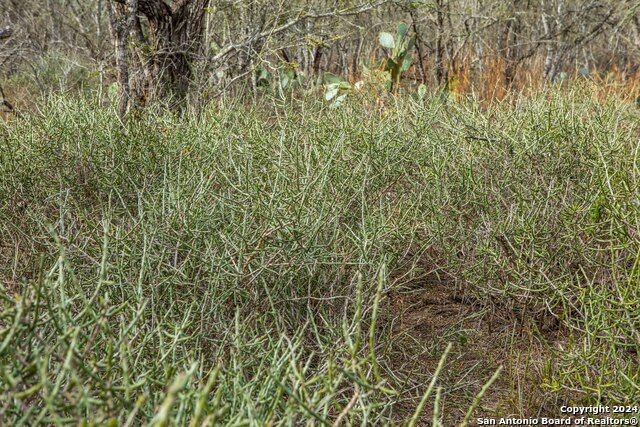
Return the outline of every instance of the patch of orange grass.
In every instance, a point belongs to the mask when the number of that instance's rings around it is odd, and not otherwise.
[[[480,65],[472,63],[472,52],[464,52],[459,55],[460,60],[446,65],[447,75],[447,81],[438,83],[435,78],[435,64],[431,57],[422,62],[427,76],[427,84],[433,90],[445,88],[459,98],[467,94],[473,93],[481,100],[486,102],[501,101],[513,93],[527,95],[537,91],[547,83],[544,77],[544,55],[538,55],[527,59],[518,64],[513,71],[512,81],[509,85],[506,77],[508,64],[504,57],[497,53],[488,52]],[[640,71],[630,74],[620,70],[615,66],[606,72],[598,70],[591,70],[591,74],[586,81],[591,82],[593,96],[602,101],[614,94],[628,101],[635,101],[640,95]],[[405,79],[420,82],[417,60]],[[569,73],[569,80],[579,80],[581,77],[577,71]]]

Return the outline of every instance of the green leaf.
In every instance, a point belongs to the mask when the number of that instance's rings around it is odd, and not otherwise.
[[[336,108],[340,106],[344,101],[346,98],[347,94],[343,94],[336,98],[334,102],[333,102],[331,106],[332,108]]]
[[[284,89],[286,88],[288,84],[290,79],[288,75],[286,73],[281,76],[281,85],[282,89]]]
[[[286,69],[286,68],[280,70],[281,85],[282,89],[285,89],[294,79],[295,74],[294,73],[292,69]]]
[[[402,23],[400,23],[397,27],[396,33],[401,37],[399,38],[403,39],[405,38],[408,32],[408,27],[406,24]]]
[[[403,60],[401,70],[403,72],[407,71],[410,68],[412,60],[412,56],[408,56]]]
[[[342,81],[341,78],[331,73],[324,73],[324,82],[327,84],[337,84],[341,82]]]
[[[414,47],[415,43],[415,37],[411,37],[407,44],[406,51],[409,51]]]
[[[350,90],[352,89],[351,84],[345,81],[339,83],[339,89],[346,90]]]
[[[381,32],[379,35],[379,41],[381,45],[382,46],[386,48],[391,49],[395,48],[395,43],[393,35],[387,32]]]
[[[426,97],[427,90],[427,87],[423,84],[420,84],[418,88],[418,97],[421,101],[422,100]]]
[[[259,71],[257,79],[259,81],[268,82],[270,77],[270,73],[263,67],[261,66],[259,70]]]
[[[325,97],[326,100],[329,101],[335,97],[338,94],[339,90],[339,84],[332,84],[328,85],[326,90]]]

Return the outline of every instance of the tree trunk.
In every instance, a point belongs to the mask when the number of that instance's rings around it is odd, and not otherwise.
[[[323,51],[324,45],[323,47],[324,37],[322,43],[318,44],[315,48],[313,57],[312,74],[315,79],[316,79],[318,84],[320,83],[320,71],[321,63],[323,55]]]
[[[418,28],[414,10],[410,9],[409,14],[411,18],[412,23],[412,27],[415,35],[415,45],[417,53],[418,59],[418,63],[421,79],[422,84],[426,84],[427,80],[426,73],[424,66],[424,58],[422,50],[422,39]]]
[[[129,109],[131,96],[129,70],[129,55],[127,45],[133,22],[137,12],[137,0],[128,0],[127,8],[121,4],[109,4],[109,17],[115,42],[115,50],[117,74],[117,78],[120,90],[120,99],[119,112],[122,118],[126,115]]]
[[[444,59],[445,44],[444,40],[445,28],[445,4],[443,0],[438,0],[436,3],[437,10],[436,11],[436,23],[437,27],[436,30],[435,53],[435,71],[437,83],[440,84],[446,83],[447,77],[445,72]]]
[[[5,108],[4,112],[15,112],[12,104],[5,98],[5,94],[1,84],[0,85],[0,106]],[[0,40],[9,38],[13,34],[13,30],[9,26],[4,28],[0,28]]]
[[[150,38],[150,44],[141,48],[147,52],[141,56],[146,58],[146,63],[141,65],[146,69],[140,74],[139,78],[145,80],[135,86],[147,88],[142,103],[154,101],[167,101],[171,107],[183,106],[193,77],[191,64],[194,58],[194,54],[201,48],[204,25],[204,16],[209,0],[176,0],[171,6],[163,0],[137,0],[138,11],[145,16],[148,22],[148,31]],[[132,16],[130,7],[126,21],[135,23],[137,18]],[[127,3],[127,0],[110,0],[122,5]],[[127,25],[129,32],[133,26]]]
[[[513,39],[517,38],[517,30],[514,29],[515,20],[517,19],[515,11],[515,1],[510,4],[511,7],[502,34],[500,42],[499,51],[504,62],[504,68],[503,72],[504,82],[504,86],[507,90],[511,89],[515,72],[515,68],[513,51],[516,44]]]

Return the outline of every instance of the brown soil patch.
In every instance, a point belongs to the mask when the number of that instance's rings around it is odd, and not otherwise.
[[[550,405],[549,394],[541,386],[542,370],[549,355],[549,342],[559,338],[558,325],[547,317],[536,318],[523,316],[514,308],[497,307],[462,292],[452,284],[436,283],[412,290],[396,291],[389,295],[387,312],[391,321],[394,340],[391,345],[388,369],[392,372],[408,373],[404,379],[399,378],[398,389],[403,390],[399,418],[409,415],[429,384],[441,356],[450,341],[454,346],[437,383],[442,389],[441,411],[444,425],[455,425],[460,422],[477,394],[499,366],[503,366],[503,373],[484,396],[473,418],[484,416],[536,416],[557,413],[556,404]],[[422,425],[431,425],[435,392],[426,406]]]

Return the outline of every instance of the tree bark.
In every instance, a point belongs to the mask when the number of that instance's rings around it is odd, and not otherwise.
[[[182,0],[174,1],[172,7],[163,0],[137,0],[138,11],[147,18],[150,40],[150,44],[147,48],[146,63],[142,65],[146,69],[140,78],[148,80],[136,86],[146,88],[147,92],[144,97],[143,103],[160,100],[169,102],[170,106],[182,106],[186,100],[188,89],[193,77],[191,65],[195,55],[201,47],[204,24],[204,16],[209,0]],[[136,18],[129,9],[127,20],[135,24]],[[110,0],[121,5],[127,4],[127,0]],[[127,25],[130,31],[132,26]]]
[[[5,98],[5,94],[1,84],[0,85],[0,105],[6,108],[5,112],[14,112],[14,108],[12,104]],[[13,30],[9,26],[4,28],[0,28],[0,40],[9,38],[13,34]]]
[[[128,40],[137,11],[138,4],[137,0],[128,0],[127,6],[120,4],[109,4],[109,16],[115,42],[117,77],[120,90],[120,99],[119,112],[122,117],[126,116],[130,106],[131,91],[129,64]]]
[[[549,81],[553,82],[558,72],[558,68],[557,39],[552,34],[546,13],[544,9],[545,3],[541,2],[543,7],[541,18],[546,41],[546,54],[544,64],[544,77]]]
[[[417,22],[415,15],[415,11],[410,9],[409,14],[411,18],[412,22],[412,26],[415,36],[415,45],[417,53],[418,59],[418,63],[421,79],[422,84],[426,84],[427,80],[426,72],[424,66],[424,58],[422,50],[422,39],[420,33],[418,29]]]
[[[514,78],[515,71],[514,67],[513,48],[512,38],[516,37],[516,31],[514,31],[514,22],[516,19],[514,8],[514,3],[511,3],[510,17],[508,15],[502,34],[499,49],[501,55],[504,62],[504,68],[503,73],[505,89],[510,89]]]
[[[444,47],[445,21],[445,4],[443,0],[438,0],[436,3],[436,25],[435,58],[435,71],[437,83],[440,84],[446,83],[447,77],[445,72],[444,61],[445,45]]]

